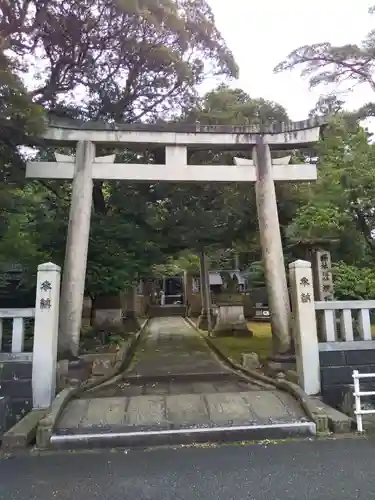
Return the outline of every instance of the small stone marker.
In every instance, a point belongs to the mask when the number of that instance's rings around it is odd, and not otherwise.
[[[298,260],[289,264],[292,301],[293,326],[296,352],[296,359],[298,379],[301,386],[308,395],[314,395],[320,393],[320,369],[317,330],[312,276],[311,263],[306,261]]]
[[[260,367],[260,363],[258,354],[253,352],[254,353],[243,353],[242,356],[242,365],[245,369],[250,370],[254,370]]]
[[[33,400],[33,409],[44,409],[49,407],[55,396],[56,382],[57,360],[58,325],[59,311],[60,283],[60,267],[52,263],[38,265],[34,336],[32,380]]]

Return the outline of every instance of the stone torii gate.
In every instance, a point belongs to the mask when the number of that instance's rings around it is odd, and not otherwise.
[[[283,354],[289,352],[291,344],[289,299],[278,217],[274,181],[294,182],[316,180],[316,165],[289,165],[289,159],[271,159],[271,150],[286,151],[308,146],[318,141],[321,123],[315,120],[284,124],[263,129],[252,126],[210,126],[182,124],[112,124],[59,120],[51,121],[43,137],[50,146],[76,146],[76,155],[72,157],[56,154],[56,162],[27,162],[26,178],[65,179],[73,181],[69,223],[60,302],[60,347],[77,355],[78,351],[83,303],[92,202],[93,180],[124,180],[139,182],[255,182],[259,225],[268,293],[270,302],[272,331],[274,342],[274,354]],[[165,147],[165,164],[115,164],[115,155],[96,158],[95,145],[117,148]],[[188,165],[188,151],[204,150],[252,152],[252,161],[236,158],[235,165]]]

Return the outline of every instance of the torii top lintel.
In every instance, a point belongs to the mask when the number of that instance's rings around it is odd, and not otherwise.
[[[108,123],[93,121],[87,122],[49,117],[49,124],[42,137],[50,144],[61,145],[73,144],[79,141],[91,141],[97,144],[113,145],[118,146],[123,144],[139,146],[144,145],[184,145],[190,148],[208,149],[239,150],[256,144],[257,136],[262,135],[264,139],[269,145],[271,149],[284,150],[307,146],[319,140],[320,128],[328,123],[324,120],[316,118],[298,122],[275,124],[265,127],[244,125],[243,126],[212,125],[177,123],[162,123],[150,124],[136,123],[130,124]]]

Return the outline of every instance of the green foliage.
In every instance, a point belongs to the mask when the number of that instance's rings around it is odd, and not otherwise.
[[[197,89],[205,78],[214,74],[223,78],[236,76],[238,69],[231,53],[216,26],[207,0],[70,0],[66,2],[38,0],[6,2],[0,1],[2,24],[0,53],[0,265],[19,263],[33,272],[41,261],[51,260],[63,266],[71,189],[71,183],[55,181],[24,182],[25,157],[19,148],[20,144],[38,144],[35,137],[44,127],[43,106],[57,116],[114,122],[198,121],[203,124],[236,125],[282,122],[288,119],[285,109],[276,103],[250,96],[240,89],[233,89],[223,84],[200,99]],[[247,184],[142,185],[94,181],[93,210],[88,259],[86,290],[92,297],[115,293],[131,286],[141,277],[179,274],[186,270],[198,271],[198,253],[205,247],[215,268],[233,267],[233,247],[250,262],[249,273],[252,286],[264,286],[264,274],[261,266],[254,187]],[[311,115],[329,115],[333,118],[318,147],[308,153],[318,159],[318,183],[276,185],[281,233],[290,259],[297,248],[324,244],[333,251],[333,260],[341,262],[336,268],[336,294],[369,297],[372,292],[370,277],[374,259],[375,151],[366,131],[356,124],[357,118],[375,113],[371,103],[351,117],[343,112],[341,100],[335,97],[321,98]],[[334,47],[325,43],[298,49],[276,70],[290,69],[302,65],[312,84],[344,82],[348,77],[375,87],[373,76],[375,37],[373,31],[360,46]],[[247,156],[250,152],[241,150],[229,154],[212,151],[195,151],[188,161],[197,164],[231,164],[234,156]],[[164,152],[156,148],[148,151],[123,151],[117,155],[118,161],[162,163]],[[33,89],[25,89],[22,78],[33,71]],[[52,153],[41,146],[38,157],[50,158]],[[308,154],[294,154],[296,161],[306,161]],[[71,99],[79,89],[82,99],[77,103]],[[363,283],[363,291],[354,278],[355,272]],[[11,48],[11,56],[5,57],[5,48]],[[113,151],[102,150],[96,154],[108,154]],[[67,147],[62,153],[74,153]]]
[[[359,126],[346,121],[344,117],[337,116],[326,130],[323,138],[317,148],[318,164],[318,181],[307,189],[304,194],[304,202],[298,209],[293,219],[289,224],[286,233],[291,243],[301,242],[311,246],[324,244],[335,251],[335,260],[343,260],[353,263],[365,260],[371,255],[375,255],[375,249],[373,235],[374,224],[373,211],[375,200],[375,148],[370,142],[367,132]]]
[[[185,251],[175,257],[169,257],[165,264],[157,264],[152,267],[152,276],[159,279],[169,276],[172,277],[181,275],[186,271],[190,273],[198,273],[200,268],[199,256],[196,255],[187,251]]]
[[[286,233],[289,239],[295,243],[303,241],[312,245],[316,242],[322,242],[326,239],[328,243],[341,234],[344,229],[344,225],[342,220],[343,216],[339,208],[329,203],[324,201],[320,204],[312,202],[298,209],[293,220],[287,229]]]
[[[42,260],[51,260],[63,266],[71,187],[69,183],[58,181],[41,181],[24,183],[24,159],[17,149],[18,144],[29,144],[44,124],[41,104],[57,116],[108,121],[152,121],[171,118],[187,107],[191,108],[198,100],[197,86],[207,76],[214,74],[222,78],[236,76],[238,69],[231,53],[216,26],[210,7],[205,0],[108,0],[76,1],[15,0],[10,8],[9,2],[0,2],[0,13],[2,30],[0,41],[0,164],[4,180],[0,188],[0,263],[18,262],[33,271]],[[149,273],[152,265],[164,262],[167,255],[176,254],[188,244],[170,236],[171,218],[164,222],[165,208],[168,202],[169,190],[159,192],[157,187],[95,181],[93,192],[94,211],[90,236],[86,288],[92,297],[122,290]],[[121,155],[134,162],[155,161],[156,151],[147,151],[142,154],[126,151]],[[22,78],[29,73],[33,76],[33,89],[23,87]],[[42,148],[38,157],[51,159],[51,152]],[[2,51],[10,46],[12,59],[5,58]],[[78,102],[71,97],[78,91],[82,97]],[[97,155],[108,154],[113,151],[97,151]],[[65,154],[75,153],[67,148]]]
[[[334,288],[335,297],[340,300],[360,300],[375,299],[375,275],[373,267],[360,268],[343,262],[338,262],[333,266]]]
[[[197,252],[204,247],[213,255],[218,249],[231,248],[243,240],[253,240],[257,232],[256,208],[254,187],[247,184],[219,184],[172,185],[160,187],[160,191],[164,200],[162,204],[162,220],[168,237]],[[190,122],[218,125],[236,125],[278,122],[287,120],[286,111],[278,104],[260,99],[253,99],[241,89],[232,89],[225,85],[219,87],[205,95],[197,106],[189,110],[183,118]],[[244,152],[218,153],[211,151],[200,151],[194,153],[189,160],[192,164],[233,164],[233,155],[243,156]],[[212,263],[213,267],[221,267],[221,264]]]
[[[264,269],[263,265],[261,261],[253,261],[249,267],[246,271],[250,287],[253,288],[261,288],[266,286],[265,279]]]
[[[262,123],[279,123],[288,120],[287,112],[282,106],[274,102],[265,100],[261,98],[252,98],[240,88],[232,89],[223,84],[216,89],[206,94],[199,107],[191,112],[190,119],[196,119],[205,124],[214,125],[256,125]]]
[[[0,51],[0,147],[13,147],[24,144],[28,140],[26,136],[32,136],[41,132],[44,126],[43,115],[43,109],[32,102],[31,98],[19,77],[16,75],[14,66],[4,54]],[[0,161],[2,165],[5,159],[2,157]]]

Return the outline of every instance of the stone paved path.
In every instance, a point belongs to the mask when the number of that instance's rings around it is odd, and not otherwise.
[[[303,422],[307,420],[303,411],[294,398],[288,394],[277,390],[263,389],[255,383],[251,384],[234,374],[217,359],[197,332],[180,317],[152,319],[147,331],[138,348],[132,364],[126,373],[124,381],[84,394],[82,398],[70,402],[59,421],[56,430],[56,434],[96,433],[165,430],[180,428],[228,426],[241,425],[264,425]]]
[[[156,377],[167,377],[183,375],[185,377],[189,375],[206,376],[213,375],[218,377],[222,375],[227,375],[231,372],[215,358],[205,342],[197,333],[193,327],[180,317],[170,317],[168,318],[155,318],[150,321],[147,334],[137,351],[129,371],[129,376]]]

